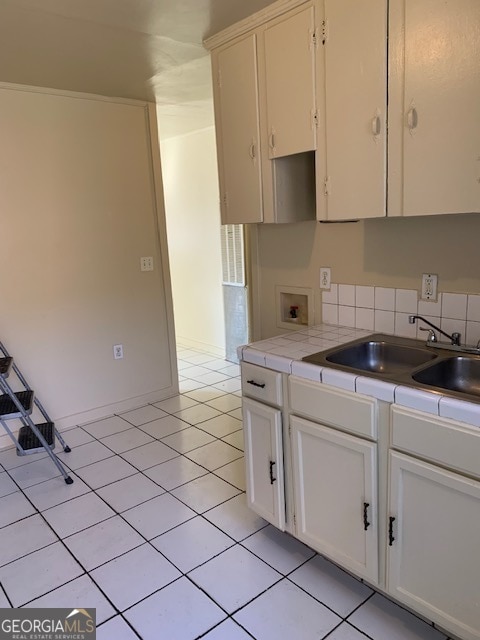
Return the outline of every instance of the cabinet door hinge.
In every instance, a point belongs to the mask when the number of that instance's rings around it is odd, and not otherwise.
[[[222,85],[221,71],[222,70],[218,69],[217,74],[217,85],[220,89]]]
[[[327,176],[324,181],[324,193],[326,196],[329,195],[330,189],[330,178],[331,177]]]
[[[293,522],[295,529],[296,527],[296,515],[294,512],[293,517]]]
[[[322,21],[321,29],[321,33],[322,45],[325,45],[328,40],[328,22],[326,19]]]
[[[228,206],[228,203],[226,191],[221,197],[221,206],[222,204],[225,210],[226,210]]]
[[[312,43],[314,47],[316,47],[318,43],[317,35],[317,31],[315,29],[311,34]]]
[[[319,123],[318,111],[315,111],[313,114],[313,125],[316,127],[318,127]]]

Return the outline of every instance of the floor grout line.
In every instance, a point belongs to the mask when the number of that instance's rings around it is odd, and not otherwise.
[[[34,513],[19,519],[0,528],[0,536],[7,527],[26,520],[31,517],[39,515],[42,521],[55,536],[55,540],[47,545],[23,555],[0,567],[0,580],[2,568],[60,542],[69,555],[82,571],[81,575],[66,581],[25,603],[25,605],[66,586],[83,576],[87,576],[103,596],[112,608],[113,613],[102,622],[99,628],[111,621],[120,618],[138,638],[142,638],[141,631],[137,630],[128,620],[125,614],[149,598],[158,594],[164,589],[184,578],[197,589],[207,596],[210,602],[214,603],[227,616],[212,627],[198,635],[194,638],[204,638],[212,631],[228,620],[237,625],[251,638],[256,638],[249,631],[234,619],[234,615],[248,607],[256,600],[285,581],[295,586],[314,600],[339,617],[342,621],[321,638],[326,640],[334,635],[336,630],[343,624],[348,624],[351,629],[356,629],[365,639],[372,638],[368,634],[351,623],[348,619],[378,593],[383,594],[374,590],[370,585],[365,585],[373,591],[344,618],[331,607],[319,600],[306,589],[289,579],[293,573],[316,558],[318,554],[303,559],[292,569],[285,573],[276,568],[259,554],[248,548],[245,544],[248,540],[271,525],[267,523],[238,540],[222,528],[222,523],[217,524],[208,520],[208,513],[233,501],[238,501],[238,497],[245,496],[245,490],[235,485],[232,480],[227,480],[217,473],[223,469],[243,459],[244,451],[223,440],[228,437],[241,431],[241,420],[237,417],[229,413],[241,409],[241,402],[239,408],[224,410],[208,404],[229,396],[239,398],[239,390],[233,391],[220,390],[215,385],[230,381],[236,381],[235,387],[240,381],[240,375],[222,374],[222,369],[216,368],[209,369],[206,363],[188,363],[187,359],[180,356],[179,360],[190,365],[178,371],[183,376],[197,385],[200,381],[185,376],[185,369],[192,367],[201,367],[209,370],[205,375],[217,372],[226,378],[226,380],[211,384],[204,384],[196,390],[182,392],[173,398],[185,398],[195,403],[189,407],[172,412],[157,406],[163,402],[168,402],[169,399],[147,404],[123,413],[128,414],[146,407],[154,407],[164,413],[157,418],[153,418],[139,425],[132,424],[123,414],[115,414],[109,417],[120,417],[129,427],[125,430],[99,437],[93,435],[83,427],[100,423],[108,417],[72,428],[80,428],[92,440],[74,447],[78,449],[87,444],[100,443],[112,454],[102,459],[71,470],[74,476],[81,479],[85,485],[86,492],[40,510],[25,492],[35,487],[49,482],[55,478],[49,478],[22,488],[10,472],[30,464],[29,462],[5,470],[6,476],[11,479],[17,488],[12,492],[3,497],[18,493],[25,497],[34,510]],[[276,572],[280,577],[268,587],[230,613],[204,588],[193,580],[189,574],[217,558],[227,551],[231,551],[236,548],[242,549],[254,558]],[[180,574],[177,578],[158,588],[122,610],[117,607],[104,590],[91,575],[95,570],[110,564],[145,545],[147,545],[174,567]],[[153,541],[186,525],[199,517],[232,542],[227,548],[214,553],[209,553],[207,558],[187,571],[183,571],[178,565],[163,552],[154,545]],[[69,538],[86,532],[94,527],[115,519],[120,518],[122,522],[128,525],[141,539],[134,547],[102,562],[91,569],[87,570],[83,564],[69,548],[66,543]],[[139,530],[126,519],[125,514],[135,509],[166,495],[173,497],[181,504],[191,509],[193,515],[189,518],[162,532],[150,538]],[[90,495],[100,499],[113,513],[107,517],[84,528],[67,535],[60,536],[44,516],[43,513],[72,501]],[[221,481],[236,491],[236,495],[221,500],[205,510],[195,501],[190,500],[191,504],[195,504],[195,509],[173,493],[192,482],[209,476]],[[101,491],[116,484],[138,476],[145,478],[162,492],[144,500],[139,496],[140,502],[121,511],[111,505],[107,499],[102,497]],[[147,472],[170,462],[184,459],[199,466],[205,472],[200,476],[186,481],[169,489],[165,489],[161,484],[148,476]],[[110,460],[114,458],[130,465],[133,471],[131,475],[114,479],[101,486],[94,489],[90,483],[79,475],[79,471]],[[176,455],[169,460],[140,469],[123,457],[124,455],[155,443],[159,442],[170,449]],[[211,470],[189,457],[191,453],[220,442],[238,452],[238,456]],[[195,428],[213,438],[211,442],[197,446],[185,452],[179,452],[162,440],[190,428]],[[134,446],[120,453],[115,452],[109,445],[104,443],[104,439],[117,436],[121,439],[122,433],[136,429],[141,433],[148,435],[152,440],[146,443]],[[183,428],[161,437],[153,436],[143,429],[154,422],[173,417],[186,424]],[[224,417],[233,418],[239,422],[240,427],[236,430],[221,436],[213,434],[201,427],[211,420]],[[218,412],[217,416],[193,424],[183,420],[180,416],[187,408],[207,407]],[[218,394],[207,400],[199,400],[188,395],[196,394],[197,398],[203,389]],[[12,601],[4,585],[0,582],[0,591],[11,605]],[[228,369],[233,366],[239,366],[229,362],[223,369]],[[68,429],[61,434],[68,440]],[[410,612],[400,605],[394,603],[399,609]],[[187,349],[190,352],[203,353],[197,350]],[[38,462],[42,459],[48,460],[46,457],[30,461]],[[221,358],[212,357],[211,363]],[[345,572],[348,575],[357,580],[355,576]],[[4,468],[0,462],[0,472]],[[56,476],[60,482],[62,476]],[[231,372],[239,369],[230,369]],[[18,471],[18,476],[23,475]]]

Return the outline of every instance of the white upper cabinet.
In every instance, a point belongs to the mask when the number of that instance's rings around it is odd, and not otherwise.
[[[210,38],[206,45],[212,49],[217,138],[223,223],[288,222],[310,219],[331,221],[381,217],[480,212],[480,29],[480,0],[317,0],[279,0],[264,10]]]
[[[266,111],[269,159],[314,150],[316,146],[315,101],[315,18],[313,5],[298,12],[289,14],[267,26],[264,32],[265,88]]]
[[[387,92],[387,0],[369,0],[365,2],[357,2],[350,0],[325,0],[325,19],[322,37],[325,59],[325,93],[326,175],[317,174],[318,199],[325,197],[324,216],[319,205],[318,219],[336,220],[379,217],[386,215],[386,161],[387,139],[386,107]]]
[[[413,215],[480,212],[480,53],[480,1],[473,0],[390,0],[390,108],[389,125],[390,141],[389,164],[389,215]]]
[[[212,50],[215,114],[222,224],[266,222],[295,222],[303,220],[315,220],[315,163],[314,152],[316,144],[315,91],[315,15],[312,1],[286,12],[283,4],[266,23],[265,16],[249,19],[213,37],[207,44]]]
[[[215,111],[217,138],[217,146],[222,224],[230,224],[258,222],[263,221],[263,210],[261,184],[259,109],[257,66],[257,34],[251,34],[214,53],[212,59],[214,82]]]

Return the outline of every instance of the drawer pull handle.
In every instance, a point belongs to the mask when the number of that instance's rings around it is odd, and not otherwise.
[[[369,522],[368,521],[368,516],[367,512],[368,512],[369,503],[364,502],[363,513],[363,518],[364,528],[365,532],[367,530],[371,523]]]
[[[269,467],[270,483],[272,486],[276,479],[273,475],[273,468],[276,463],[275,461],[270,461],[269,463]]]
[[[394,517],[389,517],[389,527],[388,534],[389,542],[389,546],[392,546],[395,539],[393,535],[393,522],[394,524],[396,518]]]
[[[266,384],[264,383],[258,383],[253,380],[247,380],[247,383],[252,385],[256,387],[263,388],[261,389],[265,388]]]

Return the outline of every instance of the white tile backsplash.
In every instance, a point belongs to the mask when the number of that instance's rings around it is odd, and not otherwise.
[[[414,314],[422,316],[448,333],[457,332],[461,333],[461,344],[476,345],[480,337],[480,294],[439,293],[437,302],[419,300],[419,291],[411,289],[400,289],[360,285],[332,284],[331,290],[322,292],[322,321],[326,324],[396,335],[426,341],[427,333],[419,329],[428,327],[418,319],[413,325],[408,322],[408,316]],[[438,339],[444,342],[448,339],[439,334]]]
[[[390,311],[395,311],[395,289],[391,288],[375,287],[375,297],[374,308],[379,310]]]
[[[396,289],[395,311],[397,312],[413,314],[416,314],[418,309],[418,293],[416,290],[400,289]]]
[[[444,293],[442,299],[442,317],[445,318],[465,320],[467,315],[467,294]]]
[[[350,285],[338,284],[338,304],[343,305],[354,307],[355,305],[355,285]]]
[[[395,315],[394,311],[374,310],[374,331],[389,334],[394,334],[395,328]]]
[[[371,286],[358,286],[358,284],[355,288],[356,292],[355,293],[355,306],[364,308],[373,309],[374,307],[374,295],[375,289]]]
[[[466,320],[457,320],[446,318],[442,318],[440,326],[442,330],[449,334],[456,332],[460,333],[460,338],[461,344],[465,344],[466,340]],[[450,342],[447,338],[441,334],[438,336],[439,342]]]
[[[322,302],[330,304],[338,304],[338,284],[331,284],[330,290],[326,290],[322,291]]]
[[[480,295],[468,295],[467,308],[467,321],[473,321],[480,322]]]
[[[480,322],[467,321],[466,326],[467,327],[466,332],[466,344],[476,346],[480,339]]]
[[[322,302],[322,322],[328,324],[338,324],[338,304],[333,304]]]
[[[358,308],[357,306],[355,317],[355,327],[361,329],[374,330],[374,309]]]
[[[439,292],[438,297],[436,302],[423,300],[418,300],[418,314],[424,316],[429,316],[437,318],[440,318],[442,314],[441,305],[442,307],[442,294]]]
[[[395,335],[403,337],[411,338],[415,339],[417,335],[417,328],[416,323],[410,324],[408,319],[409,317],[409,313],[399,313],[395,312]]]
[[[355,327],[355,306],[349,306],[339,305],[338,310],[338,324],[342,326],[349,327]]]
[[[422,329],[430,329],[431,327],[420,319],[416,319],[416,327],[417,335],[417,339],[422,340],[427,340],[427,332]],[[421,314],[425,319],[439,327],[440,324],[440,318],[438,317],[426,315]],[[440,337],[436,331],[437,337],[438,338]]]

